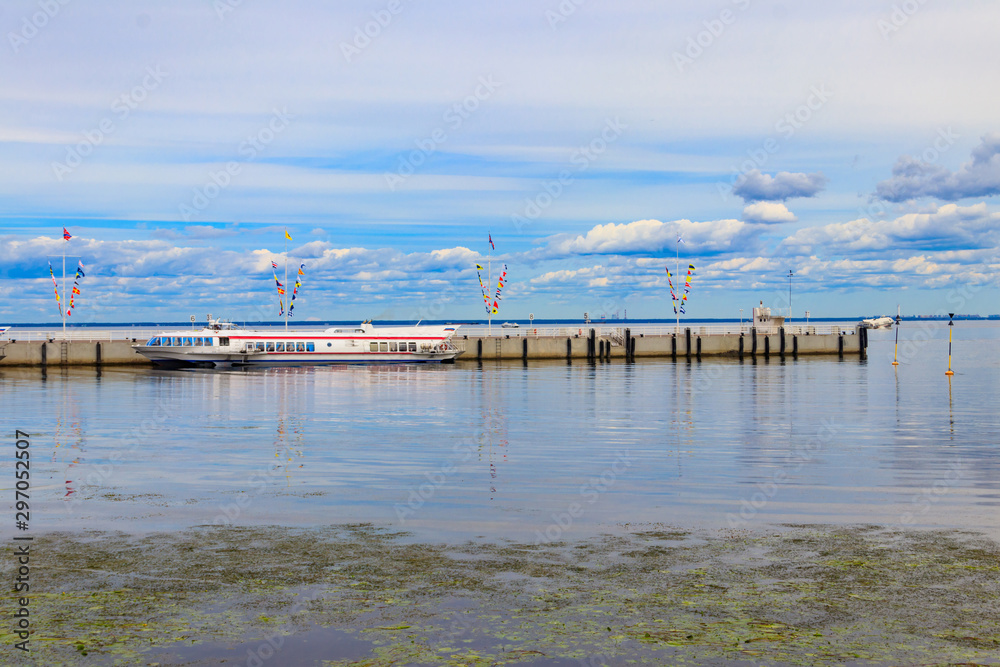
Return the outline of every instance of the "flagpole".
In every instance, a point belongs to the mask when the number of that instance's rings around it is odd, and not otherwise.
[[[288,272],[288,265],[287,245],[288,235],[287,228],[285,228],[284,252],[285,256],[285,268],[284,272],[285,282],[284,281],[286,295],[287,297],[287,286],[288,282],[287,278]],[[288,327],[288,311],[286,309],[284,316],[284,320],[285,330],[287,333]]]
[[[492,241],[491,244],[491,251],[488,251],[488,275],[487,288],[492,290],[492,273],[491,269],[492,255]],[[488,307],[488,327],[489,335],[492,336],[492,296],[490,296],[490,301]],[[487,295],[490,295],[489,291]],[[491,240],[491,233],[490,238]]]
[[[64,238],[62,260],[62,274],[63,296],[63,301],[65,301],[66,269],[66,242],[69,240]],[[65,303],[60,301],[60,308],[62,319],[63,340],[66,340],[66,316]],[[64,236],[65,238],[65,229],[64,231]]]
[[[680,235],[675,243],[676,255],[675,274],[679,279],[679,251]],[[675,316],[676,320],[675,327],[675,335],[679,335],[679,307],[675,306]],[[678,305],[682,305],[684,303],[680,301]]]

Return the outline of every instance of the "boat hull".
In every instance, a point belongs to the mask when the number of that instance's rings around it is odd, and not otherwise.
[[[366,323],[355,329],[329,329],[325,331],[259,331],[236,329],[164,332],[146,342],[132,347],[157,365],[176,367],[185,366],[211,367],[358,364],[451,363],[463,352],[450,343],[455,327],[410,327],[376,328]]]

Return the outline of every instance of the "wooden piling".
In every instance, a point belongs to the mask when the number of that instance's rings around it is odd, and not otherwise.
[[[685,328],[686,346],[686,357],[689,361],[691,358],[691,331],[690,327]]]
[[[526,361],[528,358],[528,337],[524,337],[522,343],[522,359]]]
[[[741,331],[739,338],[739,348],[738,352],[740,361],[742,360],[744,355],[744,335]]]
[[[779,327],[780,351],[780,356],[784,357],[786,349],[786,342],[785,331],[784,327]]]
[[[751,356],[756,358],[757,350],[757,332],[755,327],[751,327],[751,335],[752,339],[751,346]]]

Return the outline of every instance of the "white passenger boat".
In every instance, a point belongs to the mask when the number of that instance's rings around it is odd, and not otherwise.
[[[191,330],[168,331],[154,336],[145,343],[132,346],[136,351],[158,364],[176,366],[211,366],[304,365],[347,363],[388,363],[451,362],[462,353],[451,341],[457,326],[424,326],[374,327],[369,321],[353,328],[330,328],[323,331],[288,330],[253,330],[239,328],[229,323],[212,321],[209,326],[199,331]]]
[[[869,329],[891,329],[894,320],[890,317],[883,317],[879,318],[863,319],[861,323],[864,328]]]

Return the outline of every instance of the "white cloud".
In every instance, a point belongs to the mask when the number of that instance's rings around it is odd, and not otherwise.
[[[797,217],[791,212],[787,208],[784,204],[769,202],[758,202],[745,207],[743,213],[743,220],[749,223],[774,224],[793,222],[797,222]]]
[[[892,171],[893,177],[877,184],[876,195],[888,201],[899,202],[922,197],[933,197],[944,200],[953,201],[968,197],[990,196],[1000,194],[1000,132],[984,135],[980,144],[972,151],[972,159],[954,173],[941,165],[906,156],[899,158]],[[933,155],[940,155],[936,149],[929,149],[934,151]],[[946,136],[951,141],[956,140]]]
[[[806,197],[813,197],[823,190],[828,180],[821,172],[812,174],[800,173],[780,172],[773,177],[763,173],[758,169],[754,169],[741,175],[733,187],[733,193],[747,201],[782,201],[793,198]]]
[[[780,245],[789,252],[798,254],[900,251],[917,248],[933,248],[943,250],[994,247],[1000,242],[1000,213],[990,212],[985,203],[966,207],[950,204],[934,208],[930,213],[910,213],[889,221],[874,221],[864,218],[847,222],[803,229],[784,240]]]
[[[683,240],[685,253],[719,252],[731,249],[739,242],[747,242],[753,234],[744,222],[733,219],[705,222],[693,222],[689,220],[681,220],[665,223],[658,220],[643,220],[621,224],[610,223],[596,226],[583,235],[561,235],[549,238],[544,250],[546,256],[638,254],[657,254],[674,250],[679,235]]]

